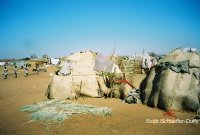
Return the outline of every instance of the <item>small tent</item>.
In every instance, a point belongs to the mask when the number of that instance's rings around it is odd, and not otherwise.
[[[4,66],[5,64],[5,62],[0,62],[0,66]]]

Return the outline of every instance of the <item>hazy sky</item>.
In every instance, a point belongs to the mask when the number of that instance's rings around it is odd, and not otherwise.
[[[39,57],[43,54],[47,54],[52,57],[57,57],[70,54],[69,53],[83,50],[92,50],[101,52],[105,54],[111,54],[114,46],[115,40],[117,41],[116,53],[129,55],[141,52],[143,47],[148,51],[153,51],[160,54],[170,52],[172,48],[181,47],[193,47],[200,50],[200,2],[197,0],[0,0],[0,58],[19,58],[28,57],[34,53]]]

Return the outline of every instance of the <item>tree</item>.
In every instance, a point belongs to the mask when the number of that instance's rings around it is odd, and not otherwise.
[[[45,54],[41,56],[43,57],[41,58],[45,58],[48,59],[49,58],[47,54]]]
[[[155,52],[151,52],[148,54],[152,57],[157,58],[155,59],[160,60],[161,59],[163,55],[159,54],[156,54]]]
[[[149,55],[153,57],[156,57],[158,55],[154,52],[149,52]]]
[[[27,58],[23,58],[23,60],[30,60],[30,58],[26,57]]]
[[[32,59],[37,58],[36,54],[31,54],[30,58]]]

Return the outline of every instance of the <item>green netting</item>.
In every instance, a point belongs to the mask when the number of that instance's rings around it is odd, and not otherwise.
[[[89,114],[101,116],[107,116],[111,115],[111,109],[110,109],[106,107],[98,107],[91,105],[85,105],[81,104],[73,103],[69,101],[63,100],[47,100],[49,101],[44,101],[40,102],[30,105],[23,106],[20,111],[32,113],[31,114],[31,116],[33,121],[38,120],[46,122],[62,122],[66,119],[69,119],[71,115],[76,114]]]

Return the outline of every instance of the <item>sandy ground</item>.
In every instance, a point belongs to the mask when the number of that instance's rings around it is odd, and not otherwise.
[[[120,99],[88,98],[79,98],[76,102],[84,104],[90,104],[100,106],[104,106],[108,107],[112,109],[112,116],[107,117],[103,117],[88,115],[76,115],[60,124],[52,124],[54,123],[48,125],[38,121],[29,123],[25,123],[31,119],[28,113],[19,111],[21,106],[25,105],[30,104],[44,100],[46,100],[45,92],[48,85],[51,79],[49,76],[49,72],[53,72],[53,68],[49,68],[47,72],[40,73],[40,75],[33,74],[28,77],[23,77],[24,74],[22,70],[18,79],[13,78],[12,74],[8,76],[8,80],[4,80],[2,75],[0,81],[0,135],[87,135],[110,135],[114,134],[119,135],[131,135],[135,134],[140,135],[152,135],[156,134],[169,135],[173,134],[188,135],[195,135],[199,134],[200,130],[200,120],[198,124],[182,124],[156,123],[158,124],[147,123],[148,120],[175,119],[185,120],[187,119],[192,120],[196,113],[186,112],[175,112],[176,118],[170,116],[166,116],[164,111],[160,110],[156,108],[151,108],[144,105],[138,104],[127,104],[121,103]],[[142,75],[135,75],[134,85],[138,87],[141,80],[144,76]]]

